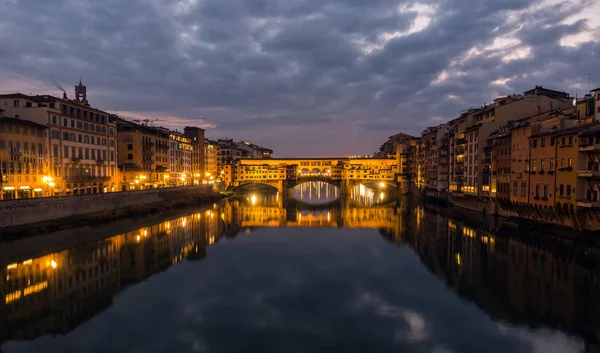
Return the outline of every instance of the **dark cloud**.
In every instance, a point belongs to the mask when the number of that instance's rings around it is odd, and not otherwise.
[[[6,83],[0,90],[59,94],[47,77],[54,76],[65,86],[70,86],[82,76],[90,91],[90,100],[97,108],[157,116],[205,117],[218,127],[207,135],[251,139],[274,148],[279,155],[361,154],[374,151],[387,136],[399,131],[417,134],[425,127],[457,116],[462,109],[492,101],[495,95],[518,93],[538,84],[574,93],[578,83],[587,82],[586,73],[596,68],[600,51],[598,21],[592,16],[598,5],[595,1],[513,0],[508,1],[452,0],[437,1],[359,0],[268,0],[94,1],[90,0],[49,2],[8,0],[3,3],[3,20],[0,24],[0,79]],[[595,32],[596,41],[577,42],[578,38]],[[578,85],[579,92],[587,88],[587,83]]]

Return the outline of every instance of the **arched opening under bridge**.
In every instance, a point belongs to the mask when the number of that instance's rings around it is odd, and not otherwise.
[[[292,188],[291,193],[292,198],[299,202],[310,204],[325,204],[333,202],[339,199],[340,195],[340,191],[339,187],[323,181],[309,181],[305,182],[302,182]]]

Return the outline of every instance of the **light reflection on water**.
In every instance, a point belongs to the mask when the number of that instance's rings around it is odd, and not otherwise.
[[[44,352],[117,351],[212,351],[317,351],[326,344],[329,351],[484,352],[596,352],[600,350],[594,335],[599,330],[600,248],[575,242],[555,232],[556,239],[519,229],[511,221],[482,219],[480,214],[445,215],[404,199],[396,206],[367,207],[347,199],[318,209],[292,200],[280,200],[278,195],[256,194],[202,210],[50,253],[39,250],[37,255],[2,262],[2,293],[6,299],[0,306],[0,335],[2,352]],[[6,254],[5,248],[26,251],[17,244],[0,244],[0,254]],[[74,231],[71,236],[78,238],[85,234]]]
[[[340,196],[340,191],[338,187],[322,181],[314,181],[310,182],[305,182],[295,186],[292,190],[292,197],[297,200],[301,201],[308,204],[325,204],[337,200]]]
[[[328,183],[320,181],[303,182],[292,189],[292,197],[297,200],[307,204],[317,205],[330,203],[337,200],[342,196],[338,187]],[[395,190],[391,187],[384,184],[376,183],[371,183],[366,185],[363,184],[352,187],[349,195],[352,200],[363,206],[372,206],[390,202],[393,198]]]

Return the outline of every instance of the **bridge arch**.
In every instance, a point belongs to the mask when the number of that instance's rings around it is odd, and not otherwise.
[[[256,182],[251,182],[240,184],[242,185],[235,186],[231,189],[232,191],[241,192],[247,191],[252,189],[255,188],[265,187],[271,189],[275,191],[278,191],[278,186],[275,184],[271,182],[267,181],[254,181]]]

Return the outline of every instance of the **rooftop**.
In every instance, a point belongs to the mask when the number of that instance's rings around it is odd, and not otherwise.
[[[15,98],[31,100],[31,101],[39,103],[54,102],[61,102],[74,105],[80,106],[84,108],[107,114],[107,112],[92,107],[83,102],[80,102],[75,100],[60,98],[50,95],[35,95],[31,96],[20,93],[12,93],[8,94],[0,94],[0,99],[5,98],[5,99],[10,98]]]
[[[9,122],[14,124],[18,124],[31,126],[41,128],[46,130],[47,126],[31,121],[18,118],[14,118],[5,116],[1,117],[0,116],[0,121],[3,122]]]

